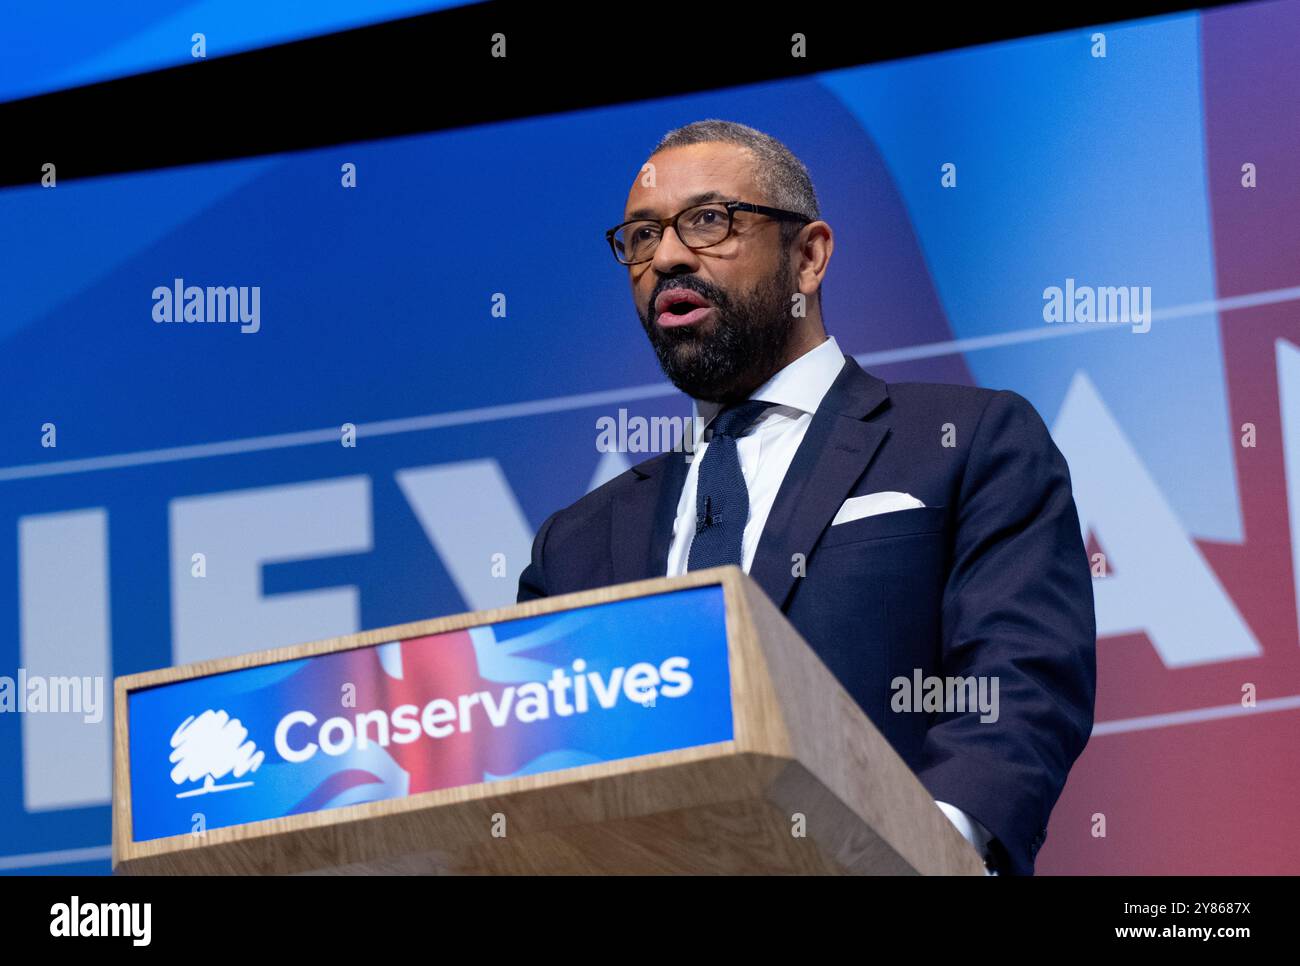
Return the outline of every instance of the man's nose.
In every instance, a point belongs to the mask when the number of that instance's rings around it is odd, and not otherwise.
[[[656,248],[653,260],[654,267],[662,273],[668,274],[678,265],[694,265],[697,257],[694,251],[683,243],[674,226],[668,226],[664,231]]]

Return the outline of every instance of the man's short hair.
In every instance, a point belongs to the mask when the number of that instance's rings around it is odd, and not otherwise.
[[[778,139],[743,124],[719,119],[707,119],[691,123],[668,132],[653,149],[652,155],[666,149],[696,144],[721,142],[742,146],[750,151],[754,159],[754,177],[757,189],[765,195],[765,199],[740,199],[759,202],[799,213],[812,220],[820,220],[821,216],[815,190],[806,166]],[[786,254],[791,243],[805,223],[783,220],[779,222],[781,251]],[[822,285],[818,285],[816,296],[819,311],[823,310]]]

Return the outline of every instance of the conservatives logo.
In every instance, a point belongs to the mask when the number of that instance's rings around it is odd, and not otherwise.
[[[179,792],[176,797],[182,798],[252,786],[253,781],[215,783],[228,775],[239,778],[258,769],[264,758],[264,753],[257,750],[254,742],[246,740],[248,732],[238,719],[231,719],[226,711],[207,710],[197,717],[190,715],[174,732],[170,743],[173,750],[169,759],[174,764],[170,777],[177,786],[199,781],[204,782],[201,787]]]
[[[549,718],[553,712],[558,717],[586,714],[594,701],[602,709],[613,709],[621,697],[643,706],[653,706],[657,697],[678,698],[689,693],[693,685],[687,657],[671,656],[657,666],[646,662],[612,668],[607,678],[588,668],[583,658],[572,661],[572,676],[557,666],[547,682],[534,681],[509,686],[496,693],[485,690],[461,694],[453,698],[435,697],[422,707],[405,703],[390,711],[380,709],[356,714],[354,718],[332,717],[323,722],[310,739],[318,719],[310,710],[296,710],[283,715],[275,730],[274,749],[288,763],[306,762],[321,751],[330,756],[344,755],[354,747],[364,749],[372,743],[386,748],[390,743],[409,744],[425,736],[436,739],[472,731],[475,714],[490,727],[500,729],[513,720],[525,724]]]

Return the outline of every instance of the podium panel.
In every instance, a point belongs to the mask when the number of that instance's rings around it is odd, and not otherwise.
[[[982,864],[885,740],[757,586],[737,567],[721,567],[120,678],[115,685],[114,870],[119,873],[240,874],[325,873],[983,873]]]

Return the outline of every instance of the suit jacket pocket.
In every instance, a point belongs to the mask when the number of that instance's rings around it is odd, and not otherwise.
[[[940,532],[944,529],[947,511],[944,506],[905,509],[876,514],[828,527],[824,531],[818,547],[826,547],[877,539]]]

